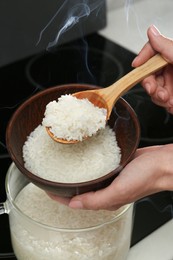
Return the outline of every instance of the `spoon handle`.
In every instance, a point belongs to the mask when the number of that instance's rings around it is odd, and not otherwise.
[[[146,77],[162,68],[168,64],[168,62],[159,54],[157,54],[151,58],[145,63],[138,67],[134,69],[110,86],[102,90],[102,96],[107,102],[109,112],[111,113],[113,107],[115,103],[119,98],[121,96],[135,85],[145,78]]]

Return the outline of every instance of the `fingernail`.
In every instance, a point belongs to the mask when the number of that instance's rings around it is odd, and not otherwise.
[[[153,25],[152,24],[151,29],[152,33],[156,36],[159,36],[160,34],[159,30]]]
[[[69,203],[69,207],[76,209],[82,209],[83,207],[83,205],[81,201],[72,201]]]
[[[137,62],[135,61],[138,61],[138,56],[136,56],[132,62],[131,66],[134,67],[136,67],[133,65]]]
[[[163,91],[159,91],[158,93],[158,97],[163,101],[165,100],[165,95]]]
[[[144,87],[148,94],[152,93],[151,92],[151,87],[149,83],[146,83],[144,86]]]

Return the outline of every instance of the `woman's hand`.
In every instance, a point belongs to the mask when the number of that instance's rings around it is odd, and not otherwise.
[[[54,199],[73,208],[89,209],[96,210],[102,209],[111,210],[115,210],[124,205],[138,200],[139,199],[163,190],[173,190],[173,144],[168,144],[170,145],[157,146],[142,148],[137,150],[132,161],[126,165],[119,175],[109,186],[104,189],[93,192],[91,192],[76,196],[71,199],[61,198],[51,194],[48,195]],[[152,25],[148,30],[148,36],[149,40],[138,55],[133,61],[132,66],[136,67],[141,65],[158,52],[170,63],[165,68],[154,74],[146,78],[141,83],[156,104],[164,107],[171,113],[173,113],[173,41],[161,35],[157,29]]]
[[[169,112],[173,114],[173,40],[165,37],[152,25],[148,30],[148,35],[149,41],[145,45],[137,56],[132,63],[132,67],[137,67],[144,63],[150,58],[157,53],[160,53],[170,64],[163,69],[156,73],[144,79],[141,83],[147,92],[151,97],[152,101],[156,104],[165,108]]]
[[[172,158],[173,150],[173,145],[156,146],[138,149],[135,155],[133,160],[122,170],[120,174],[107,188],[103,189],[93,192],[91,192],[76,196],[71,199],[61,198],[54,195],[48,194],[53,199],[69,206],[73,208],[90,209],[95,210],[103,209],[110,210],[115,210],[124,205],[135,201],[141,198],[154,193],[165,190],[169,190],[173,189],[173,162]]]

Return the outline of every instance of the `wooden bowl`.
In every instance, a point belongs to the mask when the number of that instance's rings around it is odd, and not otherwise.
[[[23,145],[29,135],[42,121],[46,106],[50,101],[58,99],[61,95],[73,93],[84,90],[97,88],[98,87],[86,84],[68,84],[53,87],[39,92],[24,102],[14,113],[8,124],[6,134],[6,143],[9,154],[19,170],[34,184],[45,190],[63,197],[71,197],[75,195],[104,188],[109,185],[120,172],[125,165],[131,160],[138,146],[140,138],[140,128],[138,119],[134,111],[128,103],[124,99],[120,98],[117,102],[111,114],[110,120],[107,122],[115,132],[118,144],[121,149],[121,159],[120,166],[108,173],[104,176],[94,180],[78,183],[59,183],[43,179],[29,171],[24,166],[24,162],[22,154]]]

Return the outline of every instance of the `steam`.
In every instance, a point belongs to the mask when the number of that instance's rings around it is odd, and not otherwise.
[[[141,31],[141,21],[139,20],[140,18],[140,16],[137,11],[136,12],[133,4],[134,0],[126,0],[125,3],[125,8],[126,16],[127,26],[130,26],[130,16],[134,18],[135,20],[135,24],[137,27],[139,34],[142,38],[144,38]]]
[[[54,40],[48,44],[47,49],[54,47],[58,44],[60,37],[74,26],[79,23],[80,19],[87,19],[92,12],[96,10],[96,15],[97,15],[104,2],[104,0],[97,0],[93,1],[87,0],[65,0],[61,7],[57,10],[55,14],[48,23],[43,29],[40,33],[39,39],[37,43],[37,45],[39,44],[46,30],[51,26],[53,22],[56,22],[56,19],[61,13],[62,19],[60,28],[57,33]]]
[[[129,16],[131,5],[131,1],[133,0],[126,0],[125,5],[125,9],[126,15],[127,25],[129,21]]]
[[[145,43],[147,39],[148,40],[146,36],[146,32],[148,28],[151,24],[155,24],[158,28],[163,27],[163,24],[170,24],[169,20],[170,18],[168,13],[168,15],[164,15],[163,8],[165,8],[165,3],[160,3],[158,6],[157,1],[158,0],[149,1],[151,0],[145,0],[145,4],[141,5],[141,1],[129,0],[125,0],[125,9],[126,23],[130,33],[130,31],[133,26],[133,30],[136,29],[138,34]],[[166,6],[167,10],[172,10],[172,1],[167,1],[171,3],[166,3]]]

